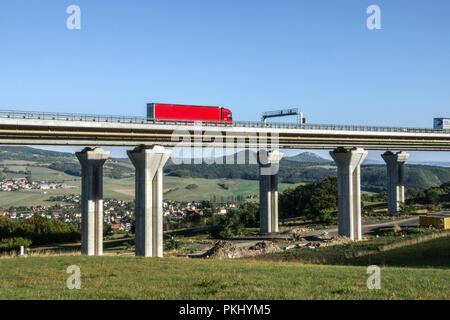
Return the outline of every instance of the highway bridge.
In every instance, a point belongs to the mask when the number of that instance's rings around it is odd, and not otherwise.
[[[222,137],[224,142],[233,146],[236,142],[243,143],[250,148],[259,147],[265,140],[269,144],[277,143],[280,149],[333,149],[339,147],[348,148],[357,147],[369,150],[411,150],[434,151],[450,151],[450,131],[416,128],[362,126],[299,124],[251,122],[236,121],[231,125],[220,123],[203,123],[183,121],[153,121],[143,117],[132,117],[34,112],[0,111],[0,143],[6,145],[54,145],[77,146],[116,146],[159,145],[167,147],[182,146],[191,146],[200,127],[202,139],[196,142],[198,147],[214,146],[223,147],[222,143],[218,137]]]
[[[211,123],[188,121],[155,121],[140,117],[9,111],[0,111],[0,145],[29,145],[90,146],[76,153],[82,167],[82,253],[90,255],[101,255],[103,251],[103,231],[102,168],[110,153],[100,148],[104,146],[135,147],[127,152],[136,170],[136,255],[147,256],[163,256],[162,213],[163,167],[172,152],[164,147],[258,148],[258,162],[260,166],[260,233],[278,232],[278,207],[277,176],[279,162],[283,155],[279,149],[328,149],[338,168],[338,229],[340,234],[355,240],[361,240],[360,166],[367,155],[367,150],[381,150],[386,151],[382,156],[386,163],[388,175],[388,213],[396,213],[404,200],[403,167],[409,156],[405,151],[411,150],[432,151],[450,151],[450,130],[440,130],[417,128],[299,124],[251,122]]]

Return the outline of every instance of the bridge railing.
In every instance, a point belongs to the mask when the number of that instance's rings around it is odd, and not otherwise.
[[[82,114],[70,113],[60,113],[38,112],[14,111],[4,110],[0,110],[0,118],[17,119],[46,120],[80,121],[93,122],[107,122],[124,123],[147,124],[157,124],[196,125],[217,126],[226,125],[230,126],[230,123],[226,122],[216,121],[180,120],[166,119],[160,119],[156,120],[145,117],[129,116],[107,115]]]
[[[148,119],[147,117],[107,115],[81,114],[71,113],[61,113],[39,112],[0,110],[0,118],[17,119],[52,120],[75,121],[100,122],[125,123],[143,124],[178,125],[224,126],[255,128],[279,128],[302,129],[318,130],[351,131],[384,132],[431,133],[450,133],[450,130],[441,130],[429,128],[390,127],[378,126],[344,125],[318,124],[279,123],[266,123],[255,121],[235,121],[231,124],[228,122],[222,122],[198,121],[192,120]]]
[[[450,130],[442,130],[430,128],[421,128],[401,127],[373,126],[351,125],[342,125],[320,124],[309,124],[287,123],[269,123],[242,121],[236,121],[238,122],[233,122],[233,126],[238,127],[253,127],[262,128],[266,127],[271,128],[281,128],[302,129],[319,130],[354,131],[363,131],[386,132],[402,132],[425,133],[450,133]]]

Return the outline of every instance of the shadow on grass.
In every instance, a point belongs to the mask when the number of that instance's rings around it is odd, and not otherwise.
[[[290,250],[284,252],[260,257],[264,260],[296,261],[308,264],[345,265],[363,266],[376,265],[381,266],[404,267],[433,268],[431,267],[446,268],[450,268],[450,236],[448,236],[421,243],[387,251],[382,251],[362,256],[355,256],[358,252],[374,250],[369,243],[357,242],[353,244],[311,249],[307,248]]]
[[[75,243],[51,244],[36,246],[29,248],[34,252],[52,252],[50,251],[59,252],[64,252],[81,251],[81,243],[77,242]],[[103,245],[104,250],[113,251],[124,250],[134,245],[134,237],[124,235],[123,237],[104,240]]]
[[[351,258],[346,261],[346,264],[351,265],[368,265],[412,267],[431,267],[450,268],[450,237],[445,237],[432,240],[422,243],[392,250],[355,258]]]
[[[200,227],[195,227],[182,229],[178,230],[168,230],[164,231],[165,234],[169,234],[186,237],[209,234],[209,232],[211,228],[210,226],[198,226]]]

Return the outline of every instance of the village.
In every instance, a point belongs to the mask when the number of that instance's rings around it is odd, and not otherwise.
[[[38,182],[34,181],[30,183],[27,178],[11,178],[9,179],[4,179],[0,181],[0,191],[5,192],[11,192],[25,189],[29,190],[33,189],[44,190],[56,189],[65,188],[71,188],[67,184],[61,183],[54,183]]]
[[[58,203],[50,205],[23,207],[25,206],[13,207],[6,210],[0,208],[0,217],[4,216],[8,216],[12,219],[19,221],[30,218],[36,214],[51,219],[57,219],[66,223],[80,227],[81,225],[81,204],[80,195],[71,195],[51,196],[48,201]],[[196,202],[181,202],[166,199],[163,203],[163,212],[165,220],[176,224],[182,226],[184,222],[195,220],[195,218],[208,217],[213,214],[224,215],[231,209],[236,208],[236,204],[231,202],[224,203],[212,204],[208,201]],[[131,232],[134,219],[134,202],[114,199],[105,199],[103,212],[104,216],[104,222],[111,227],[111,231],[124,232]]]

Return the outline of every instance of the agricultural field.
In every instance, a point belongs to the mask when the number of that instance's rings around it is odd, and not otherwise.
[[[164,178],[164,199],[181,201],[204,200],[210,200],[214,194],[219,202],[222,197],[225,200],[232,196],[236,197],[239,195],[247,196],[259,194],[259,181],[238,179],[214,179],[192,178],[185,178],[166,176]],[[134,199],[134,178],[114,179],[104,178],[104,198],[113,198],[123,200],[130,200]],[[290,184],[280,184],[279,187],[280,192],[289,187],[294,187],[299,184],[292,185]]]
[[[259,194],[259,181],[238,179],[218,179],[186,178],[166,176],[164,179],[164,198],[171,200],[183,201],[202,200],[210,200],[214,195],[219,202],[222,199],[227,200],[232,196],[236,197],[238,195],[247,196]],[[14,206],[50,205],[55,203],[47,201],[50,197],[59,195],[70,194],[80,194],[81,190],[81,178],[48,168],[21,163],[17,165],[8,164],[3,170],[6,168],[11,171],[17,172],[22,171],[30,171],[33,181],[43,181],[55,183],[66,183],[69,187],[64,189],[44,190],[23,190],[12,192],[0,192],[0,208],[5,209]],[[134,177],[115,179],[104,177],[104,198],[110,198],[129,201],[134,200]],[[27,174],[21,173],[12,173],[8,171],[2,174],[7,178],[25,178]],[[299,184],[287,184],[281,183],[279,187],[280,192],[289,187],[294,187]]]

